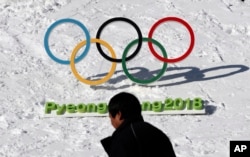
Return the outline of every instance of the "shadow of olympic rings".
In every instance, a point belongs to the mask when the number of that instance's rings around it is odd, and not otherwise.
[[[142,85],[144,84],[139,84],[140,86],[151,87],[157,86],[158,87],[163,87],[179,85],[192,82],[199,81],[203,81],[221,78],[226,77],[249,70],[249,67],[248,67],[244,65],[224,65],[226,66],[211,67],[213,68],[203,69],[203,70],[199,68],[195,67],[169,67],[164,75],[156,82],[162,82],[167,80],[171,80],[179,78],[184,78],[186,79],[181,81],[172,83],[162,84],[158,83],[157,85],[148,84]],[[131,73],[135,78],[146,79],[152,77],[160,71],[160,70],[149,71],[149,69],[142,67],[136,67],[128,69]],[[123,74],[115,78],[111,78],[108,82],[110,84],[116,84],[126,79],[128,79],[126,75],[123,73],[123,69],[115,72],[115,74],[121,73],[122,72]],[[133,85],[124,85],[119,87],[109,86],[108,85],[102,86],[101,85],[97,86],[91,86],[91,88],[96,89],[105,89],[110,90],[127,88],[136,84],[135,82]],[[236,69],[226,73],[212,76],[206,76],[206,73],[209,72],[220,70],[226,70],[229,69]],[[173,74],[168,74],[168,72],[175,71],[180,71],[182,70],[188,70],[190,71]],[[102,77],[106,75],[106,73],[102,73],[104,74],[100,74],[90,77]],[[130,71],[134,71],[134,70],[137,72],[133,73]]]

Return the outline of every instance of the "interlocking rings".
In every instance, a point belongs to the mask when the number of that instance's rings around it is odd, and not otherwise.
[[[107,81],[111,78],[115,71],[116,67],[116,63],[121,62],[124,71],[127,77],[134,82],[142,84],[146,84],[151,83],[159,79],[163,75],[167,68],[167,63],[173,63],[178,62],[184,59],[189,56],[192,51],[195,42],[195,38],[194,33],[190,25],[185,21],[179,18],[175,17],[166,17],[161,19],[154,24],[149,31],[148,38],[143,37],[141,32],[139,28],[136,23],[131,20],[127,18],[121,17],[116,17],[108,20],[102,24],[98,30],[95,38],[90,38],[89,32],[84,25],[80,22],[74,19],[67,19],[69,18],[59,20],[52,24],[47,30],[45,34],[44,41],[44,46],[46,51],[50,58],[57,62],[61,64],[70,64],[71,69],[76,78],[80,81],[86,84],[93,85],[98,85],[103,83]],[[185,26],[189,32],[191,41],[188,50],[184,54],[177,58],[169,59],[165,50],[163,46],[159,42],[152,38],[153,33],[158,26],[164,22],[168,22],[169,21],[174,21],[179,23]],[[70,60],[62,60],[54,56],[51,51],[49,47],[49,37],[52,30],[58,25],[64,23],[72,23],[77,25],[85,32],[86,40],[81,41],[73,50],[71,55]],[[150,79],[146,80],[141,80],[134,77],[129,73],[126,65],[126,61],[128,61],[135,57],[139,52],[142,46],[142,42],[148,42],[148,45],[151,52],[157,59],[163,62],[163,66],[160,72],[154,77]],[[109,24],[116,21],[126,22],[133,26],[138,34],[138,38],[129,43],[123,52],[122,59],[117,59],[115,52],[111,46],[106,42],[100,38],[102,30]],[[84,58],[87,54],[89,50],[91,43],[96,43],[97,49],[102,56],[107,60],[112,62],[112,65],[108,74],[101,79],[97,80],[88,80],[81,76],[77,71],[74,64]],[[100,45],[100,44],[106,47],[109,51],[111,53],[111,57],[110,57],[104,53]],[[154,44],[161,49],[163,57],[158,54],[153,48],[153,44]],[[128,52],[133,45],[137,44],[135,51],[131,55],[127,57]],[[76,56],[77,53],[84,45],[86,45],[84,51],[77,59]]]

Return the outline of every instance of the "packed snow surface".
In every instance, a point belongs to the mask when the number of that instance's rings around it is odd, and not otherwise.
[[[114,130],[111,125],[108,117],[54,118],[43,118],[45,102],[52,101],[59,103],[71,103],[107,101],[115,94],[124,91],[133,93],[141,100],[162,100],[167,97],[174,98],[191,98],[200,97],[204,100],[206,115],[170,115],[154,116],[144,115],[144,119],[164,131],[170,138],[178,157],[224,157],[229,156],[229,141],[234,140],[250,140],[250,88],[249,84],[250,46],[250,1],[230,0],[153,0],[122,0],[118,1],[106,0],[0,0],[0,7],[0,132],[0,156],[35,157],[33,156],[50,157],[60,156],[65,157],[107,157],[100,143],[100,139],[110,135]],[[195,34],[195,45],[193,51],[186,59],[176,63],[169,63],[167,70],[159,80],[151,84],[141,85],[134,83],[126,77],[121,64],[117,64],[116,71],[109,81],[97,86],[90,86],[77,80],[73,74],[69,65],[62,65],[52,60],[47,54],[44,48],[44,36],[49,26],[57,20],[65,18],[76,19],[85,25],[90,34],[91,38],[95,38],[97,32],[102,23],[114,17],[124,17],[132,20],[138,25],[142,33],[143,37],[147,37],[151,26],[160,19],[166,17],[178,17],[189,23]],[[183,54],[189,46],[190,40],[189,33],[183,25],[177,22],[164,22],[154,32],[153,38],[162,44],[166,50],[169,57],[174,58]],[[86,38],[81,28],[74,24],[66,23],[56,27],[51,33],[49,43],[51,50],[56,57],[66,60],[70,58],[71,52],[77,44]],[[132,26],[124,22],[117,22],[108,24],[101,34],[101,38],[110,44],[115,51],[117,58],[122,58],[122,53],[128,43],[137,38],[137,33]],[[157,59],[151,54],[146,42],[144,42],[138,55],[126,64],[131,74],[141,79],[154,76],[160,71],[163,63]],[[76,65],[78,72],[87,79],[94,79],[103,77],[109,70],[112,63],[103,58],[96,49],[95,43],[92,43],[87,56]],[[79,50],[78,55],[83,51]]]

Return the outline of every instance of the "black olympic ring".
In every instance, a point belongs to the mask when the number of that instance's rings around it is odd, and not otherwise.
[[[129,19],[122,17],[114,17],[116,18],[112,18],[103,23],[98,30],[96,36],[97,39],[101,39],[100,38],[101,33],[104,28],[105,27],[109,24],[116,21],[121,21],[126,22],[132,25],[135,29],[138,35],[138,43],[137,47],[133,53],[124,60],[127,61],[128,61],[136,56],[139,52],[141,48],[143,40],[142,34],[140,30],[140,29],[136,23]],[[122,59],[116,59],[112,58],[105,54],[101,47],[100,43],[96,43],[97,48],[100,54],[106,59],[112,62],[117,62],[121,63],[122,61]]]

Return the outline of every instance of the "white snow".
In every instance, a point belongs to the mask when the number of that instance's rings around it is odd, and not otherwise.
[[[88,0],[0,0],[0,136],[0,156],[32,157],[36,156],[51,157],[57,156],[66,157],[70,156],[103,157],[107,156],[99,141],[106,136],[111,135],[114,130],[110,124],[108,117],[60,118],[42,118],[44,111],[44,106],[47,101],[54,101],[60,103],[75,103],[84,102],[107,101],[115,94],[122,91],[127,91],[136,94],[141,101],[146,100],[164,99],[165,97],[180,98],[189,98],[200,97],[205,101],[206,109],[206,115],[182,115],[144,116],[145,120],[160,128],[170,137],[178,157],[220,157],[229,156],[229,140],[250,140],[250,88],[248,84],[250,76],[249,70],[250,60],[250,1],[231,0],[189,0],[185,1],[177,0],[170,1],[162,0],[149,1],[133,0],[114,1]],[[134,21],[140,28],[144,37],[146,37],[152,25],[159,19],[169,16],[175,16],[183,19],[191,25],[195,33],[196,40],[194,49],[189,57],[182,61],[174,64],[168,64],[168,69],[160,80],[146,86],[135,84],[125,76],[121,64],[117,65],[116,72],[107,83],[97,86],[90,86],[79,82],[71,72],[70,66],[56,63],[46,54],[43,43],[44,35],[48,27],[58,19],[67,18],[73,18],[82,22],[88,29],[93,39],[100,25],[108,19],[119,16],[125,17]],[[187,48],[190,41],[188,33],[182,25],[172,22],[162,24],[154,33],[154,38],[164,45],[169,57],[180,56]],[[68,59],[74,46],[86,37],[76,25],[66,24],[57,27],[51,34],[50,45],[54,55],[62,59]],[[111,23],[103,32],[101,38],[111,44],[120,59],[127,44],[138,36],[132,27],[124,23]],[[108,71],[111,63],[102,58],[97,51],[95,44],[91,44],[90,52],[76,67],[82,76],[87,77],[104,74]],[[144,41],[141,52],[134,59],[127,63],[128,68],[144,68],[150,72],[160,70],[162,63],[156,59],[155,60]],[[139,69],[129,71],[133,73],[140,73]]]

